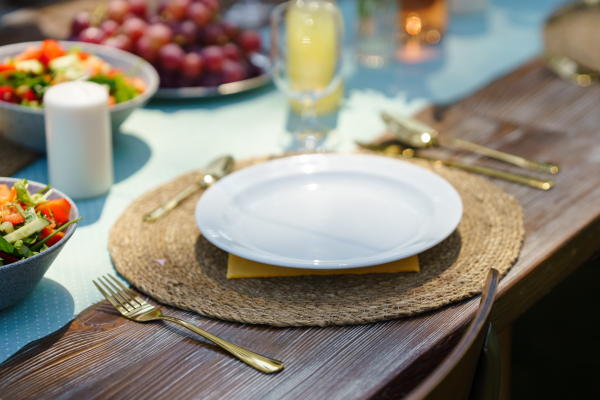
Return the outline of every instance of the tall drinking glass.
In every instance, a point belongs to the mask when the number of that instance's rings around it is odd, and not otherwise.
[[[297,0],[287,2],[275,7],[271,15],[271,54],[274,82],[291,100],[301,103],[301,122],[291,135],[291,141],[286,147],[290,149],[314,151],[333,147],[335,138],[331,138],[326,127],[320,126],[316,117],[315,102],[332,93],[340,87],[342,80],[343,21],[339,8],[334,2],[319,0]]]

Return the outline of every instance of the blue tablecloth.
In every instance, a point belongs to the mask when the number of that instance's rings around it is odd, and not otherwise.
[[[254,92],[219,99],[185,102],[155,102],[133,113],[123,126],[119,140],[115,146],[115,165],[116,183],[107,195],[90,200],[76,201],[83,219],[75,234],[51,267],[34,293],[19,305],[0,312],[0,363],[28,343],[51,333],[66,325],[79,312],[102,299],[91,280],[105,273],[115,273],[107,247],[109,230],[124,210],[134,199],[150,189],[187,171],[197,169],[215,157],[227,153],[239,159],[263,154],[280,152],[279,138],[292,116],[285,98],[272,86]],[[538,54],[542,48],[541,32],[545,18],[558,4],[557,0],[502,1],[492,0],[486,12],[468,16],[452,16],[448,31],[439,47],[439,56],[429,62],[415,65],[394,63],[380,70],[368,70],[353,66],[346,79],[346,101],[337,114],[330,117],[342,139],[340,149],[352,149],[354,140],[371,140],[381,133],[384,127],[378,115],[382,109],[410,115],[432,102],[447,103],[466,96]],[[14,176],[41,182],[48,182],[46,158],[41,158]],[[340,0],[349,33],[356,17],[356,1]],[[348,37],[350,52],[352,37]]]

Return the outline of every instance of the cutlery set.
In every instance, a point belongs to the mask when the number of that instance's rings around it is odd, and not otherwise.
[[[359,147],[372,151],[431,161],[436,168],[443,165],[518,183],[542,190],[550,190],[556,183],[552,180],[511,173],[490,168],[433,158],[417,154],[418,149],[445,146],[455,147],[470,151],[524,168],[554,174],[561,170],[558,164],[538,161],[492,149],[459,139],[440,138],[434,128],[420,121],[410,118],[393,116],[385,111],[381,116],[396,139],[396,143],[370,144],[355,142]],[[176,323],[196,333],[219,346],[250,366],[264,373],[274,373],[283,370],[284,366],[283,362],[263,356],[237,346],[213,335],[183,320],[163,315],[161,311],[141,298],[133,291],[125,286],[111,275],[97,279],[94,284],[110,304],[124,317],[137,322],[144,322],[160,320]],[[206,189],[220,179],[232,172],[234,164],[233,157],[223,156],[210,163],[196,178],[196,182],[187,187],[164,204],[144,217],[144,221],[153,222],[166,215],[185,199],[198,190]]]
[[[457,138],[440,138],[436,129],[422,122],[412,118],[395,116],[383,111],[381,115],[389,130],[400,144],[383,144],[375,145],[356,142],[359,147],[373,151],[399,155],[409,158],[417,158],[432,161],[437,166],[445,165],[451,167],[518,183],[542,190],[549,190],[555,186],[554,180],[525,175],[511,173],[490,168],[461,163],[456,161],[433,158],[417,154],[418,149],[450,146],[473,152],[523,168],[553,174],[558,173],[561,168],[559,164],[539,161],[515,155],[489,148]]]
[[[461,163],[450,160],[442,160],[434,158],[417,155],[412,148],[404,148],[396,144],[384,145],[375,145],[358,142],[355,143],[360,147],[367,150],[389,154],[397,155],[401,155],[406,158],[421,159],[433,162],[434,166],[438,167],[442,165],[492,177],[498,178],[526,185],[535,188],[543,190],[548,190],[555,186],[555,182],[550,179],[545,179],[524,175],[511,173],[490,168]]]

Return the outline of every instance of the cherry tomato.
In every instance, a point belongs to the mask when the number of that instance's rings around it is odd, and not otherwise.
[[[29,101],[33,101],[36,100],[36,96],[34,91],[31,89],[29,89],[21,96],[23,100],[24,99]]]
[[[17,61],[21,61],[34,59],[39,60],[41,55],[41,49],[35,46],[29,46],[26,50],[14,57],[16,62]]]
[[[5,205],[0,206],[0,223],[5,221],[10,222],[14,225],[24,222],[25,218],[14,205],[5,204]]]
[[[14,103],[18,102],[17,96],[15,95],[14,90],[11,86],[0,86],[0,100],[2,101]]]
[[[15,94],[23,100],[32,101],[36,100],[36,96],[35,93],[29,86],[25,85],[20,85],[22,86],[17,87],[15,91]]]
[[[10,195],[10,190],[7,185],[1,184],[0,187],[0,205],[2,205],[9,201],[8,200],[8,199]]]
[[[0,64],[0,72],[9,71],[14,71],[17,69],[14,66],[6,64]]]
[[[53,216],[56,222],[56,223],[60,224],[68,221],[71,205],[66,199],[56,199],[45,202],[35,207],[36,212],[40,212],[44,215],[49,217]]]
[[[46,241],[45,244],[49,247],[55,244],[59,241],[65,236],[64,232],[59,232],[56,234],[51,238]],[[56,230],[48,226],[42,230],[40,237],[40,241],[51,235]]]
[[[62,47],[58,41],[54,40],[44,40],[42,43],[40,61],[43,65],[47,66],[49,62],[56,58],[63,56],[67,53],[65,51]]]

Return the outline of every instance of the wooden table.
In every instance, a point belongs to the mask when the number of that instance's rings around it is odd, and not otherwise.
[[[184,318],[227,340],[286,362],[286,369],[278,375],[264,375],[248,367],[204,340],[174,326],[161,323],[140,324],[122,319],[105,301],[90,307],[59,332],[29,345],[0,366],[0,395],[2,399],[198,399],[216,398],[237,399],[343,399],[398,398],[412,388],[448,353],[475,312],[479,299],[475,298],[439,310],[412,318],[359,326],[316,328],[278,328],[237,324],[209,319],[163,306],[167,313]],[[495,329],[501,331],[579,266],[600,249],[600,85],[582,89],[561,81],[534,60],[469,97],[448,107],[433,107],[420,114],[420,118],[435,124],[443,135],[470,140],[502,150],[536,158],[560,162],[564,168],[556,177],[557,187],[545,192],[498,180],[493,182],[516,197],[524,208],[526,237],[519,260],[502,281],[492,318]],[[434,151],[454,159],[520,172],[517,168],[462,152]]]

